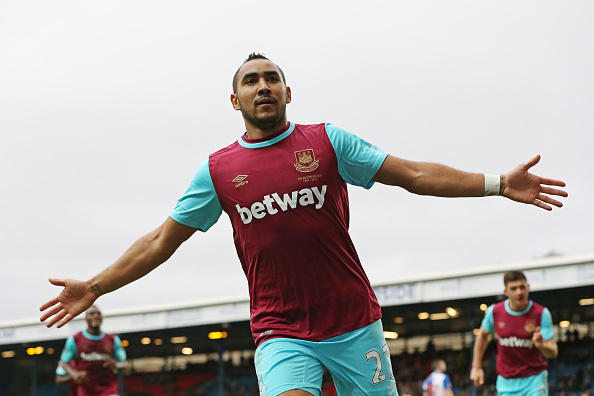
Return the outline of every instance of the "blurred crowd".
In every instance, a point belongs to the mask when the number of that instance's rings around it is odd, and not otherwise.
[[[472,348],[456,349],[436,349],[431,341],[421,350],[416,350],[411,353],[402,353],[392,356],[392,363],[400,396],[415,396],[422,395],[421,384],[424,378],[431,373],[433,360],[442,359],[447,363],[447,372],[451,378],[454,394],[462,396],[471,395],[496,395],[495,382],[497,375],[495,369],[497,350],[496,342],[489,343],[484,360],[485,386],[477,389],[469,378]],[[128,373],[124,378],[124,396],[214,396],[219,394],[218,363],[215,359],[203,364],[190,364],[183,370],[154,373]],[[571,331],[564,331],[558,340],[559,354],[557,358],[549,361],[549,377],[550,395],[573,396],[581,396],[594,394],[594,339]],[[238,364],[225,363],[225,380],[223,384],[225,396],[258,396],[258,385],[252,359],[247,357]],[[67,387],[58,387],[49,385],[40,389],[37,394],[42,396],[67,395]],[[323,396],[335,396],[336,392],[333,386],[331,376],[326,372],[323,385]]]

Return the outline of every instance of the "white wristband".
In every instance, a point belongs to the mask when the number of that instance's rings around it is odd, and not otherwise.
[[[500,181],[501,177],[498,175],[484,174],[484,180],[485,184],[484,191],[484,196],[496,196],[500,195]]]

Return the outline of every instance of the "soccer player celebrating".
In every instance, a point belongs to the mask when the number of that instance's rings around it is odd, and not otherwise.
[[[504,275],[505,295],[507,299],[488,308],[475,341],[471,374],[471,378],[477,386],[482,386],[484,382],[484,374],[482,363],[485,351],[487,347],[490,333],[495,333],[498,337],[497,345],[498,349],[496,368],[498,375],[496,386],[499,395],[513,394],[518,395],[548,395],[548,383],[547,362],[542,358],[556,358],[558,351],[557,344],[554,337],[551,314],[547,308],[529,300],[529,285],[522,271],[506,271]]]
[[[347,183],[369,189],[375,182],[402,187],[413,193],[446,197],[473,197],[499,195],[548,210],[563,205],[551,196],[567,196],[567,192],[549,186],[565,186],[562,181],[540,177],[527,172],[540,160],[538,156],[502,176],[463,172],[444,165],[404,160],[386,153],[345,130],[330,124],[302,125],[287,121],[286,105],[291,102],[291,91],[280,68],[261,54],[251,54],[234,75],[231,103],[242,115],[247,130],[236,142],[212,154],[200,165],[190,186],[162,225],[140,239],[116,262],[88,281],[49,278],[53,285],[64,287],[59,295],[42,305],[42,321],[49,320],[46,326],[62,326],[91,305],[101,294],[111,292],[142,277],[167,260],[179,246],[197,231],[207,231],[225,210],[231,221],[237,254],[247,278],[250,297],[251,328],[256,346],[255,364],[262,395],[320,396],[324,366],[330,371],[339,395],[397,395],[388,349],[383,333],[380,307],[348,233],[349,219]]]

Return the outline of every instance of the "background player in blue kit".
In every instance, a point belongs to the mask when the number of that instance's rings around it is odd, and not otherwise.
[[[446,362],[442,359],[438,359],[433,362],[433,372],[424,380],[422,384],[423,396],[454,396],[451,381],[449,376],[446,372],[447,368]]]
[[[52,284],[64,287],[59,295],[42,305],[42,321],[49,319],[46,326],[62,326],[91,305],[101,294],[111,292],[142,277],[167,260],[179,246],[198,230],[205,232],[216,223],[223,210],[230,217],[237,253],[248,282],[252,333],[257,347],[255,361],[261,395],[320,396],[324,367],[329,368],[339,395],[397,395],[387,344],[383,335],[380,307],[348,233],[349,217],[347,183],[369,189],[375,182],[402,187],[416,194],[449,197],[473,197],[496,195],[549,210],[563,204],[550,196],[567,196],[566,192],[549,186],[565,186],[562,181],[538,177],[527,171],[539,161],[538,155],[505,175],[487,175],[460,171],[444,165],[406,160],[392,156],[352,134],[331,124],[302,125],[287,121],[286,104],[291,102],[291,91],[280,68],[261,54],[252,54],[238,69],[233,79],[232,106],[242,114],[247,130],[236,142],[212,154],[200,165],[190,186],[162,225],[139,240],[116,262],[88,281],[49,278]]]

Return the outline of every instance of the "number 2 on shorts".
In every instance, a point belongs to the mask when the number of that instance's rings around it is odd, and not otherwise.
[[[376,363],[376,369],[373,376],[372,381],[374,385],[386,380],[386,373],[382,373],[382,363],[381,356],[379,352],[375,350],[371,350],[365,354],[366,360],[368,361],[373,358],[375,359]],[[392,369],[391,360],[388,354],[388,360],[390,375],[390,379],[394,377]],[[383,355],[384,354],[388,353],[388,347],[385,343],[382,348]]]

